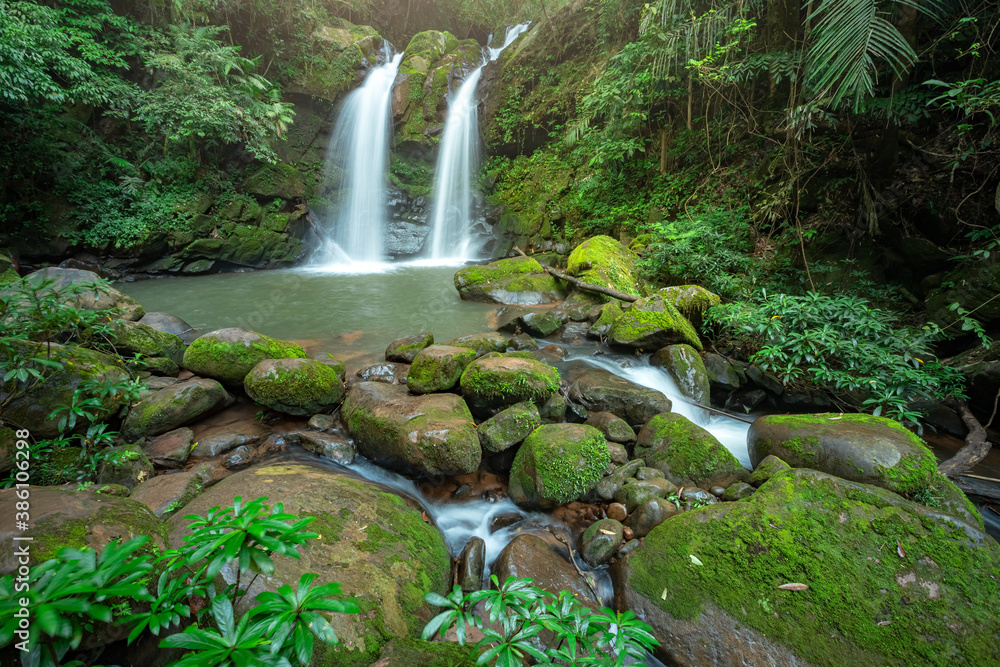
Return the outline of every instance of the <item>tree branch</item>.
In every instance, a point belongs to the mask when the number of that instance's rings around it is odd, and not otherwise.
[[[606,295],[622,301],[631,302],[637,301],[640,297],[622,292],[609,288],[584,282],[558,269],[543,266],[543,269],[551,275],[559,279],[570,283],[584,290]],[[524,257],[529,257],[519,248],[515,246],[514,250]]]
[[[956,409],[969,430],[965,440],[966,444],[955,455],[938,466],[938,471],[950,478],[955,478],[969,470],[985,458],[991,449],[991,443],[988,441],[986,431],[964,402],[951,402],[951,406]]]

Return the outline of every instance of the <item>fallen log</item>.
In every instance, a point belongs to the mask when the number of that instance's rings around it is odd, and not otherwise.
[[[570,283],[581,289],[605,295],[622,301],[631,302],[637,301],[640,297],[622,292],[609,288],[593,284],[587,283],[560,270],[552,267],[547,267],[543,265],[543,269],[551,275],[556,278]],[[523,257],[528,257],[519,247],[513,248]]]
[[[968,430],[965,440],[966,444],[951,458],[941,463],[938,467],[939,472],[953,479],[968,471],[986,457],[992,446],[983,427],[964,402],[950,402],[951,406],[959,413]]]

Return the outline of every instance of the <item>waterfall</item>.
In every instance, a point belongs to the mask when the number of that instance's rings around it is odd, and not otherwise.
[[[487,48],[483,63],[468,75],[450,101],[435,173],[436,179],[432,203],[432,229],[426,252],[432,260],[468,259],[472,254],[473,179],[479,168],[479,144],[478,105],[476,91],[484,66],[489,62],[497,59],[504,49],[529,27],[528,23],[507,28],[503,45],[497,48]]]
[[[327,150],[326,165],[327,182],[340,180],[340,207],[335,216],[328,215],[325,226],[330,238],[324,240],[324,247],[318,258],[319,264],[352,265],[383,262],[385,255],[386,215],[386,185],[391,129],[390,109],[392,88],[403,53],[392,56],[387,44],[385,53],[386,63],[371,70],[361,86],[348,95],[335,123],[333,135]]]

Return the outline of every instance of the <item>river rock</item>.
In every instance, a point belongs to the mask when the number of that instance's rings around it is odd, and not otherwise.
[[[608,442],[608,448],[612,463],[616,465],[623,465],[627,463],[629,459],[629,455],[627,449],[623,446],[619,444],[611,442]]]
[[[504,353],[510,345],[510,341],[504,336],[496,332],[485,332],[481,333],[462,335],[444,344],[455,347],[463,347],[472,349],[476,351],[476,356],[481,357],[492,352]]]
[[[405,388],[378,383],[358,383],[352,387],[343,405],[342,414],[359,453],[372,460],[397,470],[421,474],[452,475],[471,473],[478,469],[482,453],[476,428],[465,402],[453,394],[410,395]]]
[[[567,560],[555,552],[550,544],[536,535],[523,533],[516,536],[500,553],[492,565],[491,570],[501,583],[510,578],[531,578],[534,584],[555,596],[562,591],[567,591],[575,596],[580,603],[592,607],[598,606],[587,584]]]
[[[520,443],[532,432],[541,425],[541,418],[537,406],[529,402],[522,402],[500,412],[491,418],[480,424],[478,429],[480,440],[485,450],[494,453],[504,451]]]
[[[140,553],[152,553],[166,545],[162,524],[145,505],[130,499],[87,491],[65,490],[52,487],[32,486],[30,495],[31,515],[31,564],[37,564],[54,557],[59,549],[66,547],[79,549],[87,546],[99,551],[113,540],[126,540],[145,535],[151,539]],[[14,572],[17,564],[14,550],[17,543],[12,539],[21,532],[15,532],[13,520],[0,524],[0,576]],[[17,504],[16,489],[0,489],[0,513],[14,518]]]
[[[473,535],[468,541],[459,558],[457,579],[460,586],[464,592],[472,592],[482,589],[485,566],[486,545],[482,538]]]
[[[144,453],[138,443],[133,443],[109,449],[99,469],[96,481],[100,484],[115,484],[123,486],[131,490],[141,483],[153,477],[155,473],[153,465]]]
[[[625,520],[627,516],[627,509],[622,503],[609,503],[607,510],[607,514],[608,518],[621,522]]]
[[[353,463],[356,453],[354,445],[342,438],[326,433],[304,431],[298,433],[300,443],[303,448],[331,461],[346,466]]]
[[[663,393],[640,385],[615,375],[609,371],[594,369],[583,372],[571,384],[569,390],[570,399],[591,411],[602,411],[612,413],[634,426],[641,426],[658,413],[671,411],[672,403]]]
[[[676,307],[678,311],[697,325],[701,324],[702,317],[705,311],[712,306],[720,304],[721,300],[720,296],[698,285],[682,285],[660,289],[659,293]]]
[[[600,339],[606,338],[610,332],[612,326],[617,319],[622,316],[623,312],[620,301],[614,300],[601,307],[599,316],[593,324],[589,327],[587,334],[589,338]]]
[[[553,394],[539,409],[540,416],[545,421],[558,423],[564,421],[568,407],[566,399],[561,394]]]
[[[257,458],[257,453],[255,449],[247,445],[241,445],[232,450],[225,455],[222,460],[222,466],[227,469],[237,469],[245,467],[254,462]]]
[[[139,323],[149,326],[158,331],[175,335],[181,339],[185,345],[189,345],[200,335],[200,331],[196,329],[180,318],[168,313],[160,312],[147,312],[139,321]]]
[[[191,378],[156,391],[145,397],[138,403],[132,406],[122,426],[122,436],[126,441],[162,434],[194,421],[210,413],[228,402],[230,397],[220,383],[214,380],[201,378]]]
[[[741,379],[735,365],[728,360],[720,355],[711,353],[707,353],[702,357],[710,387],[719,389],[723,391],[732,391],[740,388],[741,384]]]
[[[632,513],[641,504],[652,498],[664,498],[678,490],[677,486],[665,479],[658,479],[646,480],[628,479],[614,496],[614,500],[625,505],[628,512]]]
[[[457,384],[467,366],[476,358],[476,351],[470,348],[445,345],[430,345],[416,354],[408,373],[407,386],[412,393],[423,394],[450,390]]]
[[[65,305],[88,310],[114,310],[118,318],[131,321],[139,320],[146,313],[141,305],[133,298],[108,286],[97,274],[86,270],[49,267],[34,272],[24,277],[26,281],[36,287],[48,282],[50,283],[41,293],[48,294],[54,291],[63,291],[71,285],[84,288],[80,294],[63,300]],[[92,287],[96,283],[102,283]]]
[[[85,378],[99,383],[129,380],[129,374],[117,358],[96,351],[52,343],[44,344],[8,339],[8,347],[22,359],[37,357],[62,364],[62,368],[56,370],[31,361],[24,362],[21,366],[37,370],[45,379],[37,384],[31,383],[26,393],[15,380],[4,382],[0,396],[9,402],[3,406],[3,419],[9,425],[30,430],[33,438],[52,438],[59,435],[58,423],[60,414],[50,419],[49,415],[56,406],[73,404],[75,393]],[[122,407],[126,401],[117,395],[110,395],[99,398],[102,408],[93,410],[96,422],[102,421]],[[80,419],[76,431],[85,429],[87,421]]]
[[[604,434],[607,440],[616,443],[627,443],[635,440],[636,434],[626,421],[609,412],[598,412],[590,412],[585,423],[598,429]]]
[[[828,414],[810,415],[772,415],[759,418],[751,425],[747,438],[751,462],[756,466],[769,455],[777,456],[793,467],[813,468],[853,481],[872,484],[900,493],[911,493],[928,486],[936,476],[936,459],[920,438],[892,420],[860,414]]]
[[[721,496],[722,500],[729,501],[736,501],[751,496],[755,490],[751,485],[743,482],[736,482],[725,489]]]
[[[203,463],[187,471],[157,476],[143,482],[133,489],[130,498],[147,506],[158,518],[165,519],[170,517],[201,493],[213,479],[213,470],[209,465]]]
[[[634,537],[639,538],[645,537],[657,526],[681,512],[677,505],[663,498],[655,497],[646,500],[637,506],[626,521],[626,526],[631,529]]]
[[[655,468],[663,472],[666,478],[678,485],[708,487],[716,485],[727,486],[737,481],[747,481],[749,474],[733,454],[710,433],[681,415],[674,413],[664,413],[654,417],[643,427],[638,436],[635,448],[635,456],[644,460],[647,466]]]
[[[243,383],[247,395],[258,404],[285,414],[304,416],[331,410],[340,403],[344,395],[344,385],[335,369],[314,359],[266,359],[257,364],[245,377]]]
[[[385,357],[386,361],[410,364],[421,350],[429,346],[434,344],[434,336],[430,333],[422,333],[417,335],[396,340],[389,344],[385,353]]]
[[[330,431],[337,427],[337,418],[332,415],[326,414],[318,414],[310,417],[307,423],[307,428],[317,431]]]
[[[331,614],[330,621],[340,642],[335,646],[317,642],[312,664],[368,665],[375,661],[383,644],[396,637],[417,636],[425,623],[437,613],[422,600],[427,591],[442,594],[449,589],[450,559],[441,533],[422,518],[420,509],[407,501],[376,486],[327,469],[302,464],[259,465],[232,475],[204,492],[169,521],[170,541],[175,548],[188,533],[183,514],[204,514],[212,507],[231,505],[237,495],[246,500],[264,496],[283,503],[285,511],[300,516],[316,517],[308,528],[323,537],[306,541],[299,549],[300,558],[274,556],[275,573],[257,578],[249,592],[250,599],[265,589],[272,591],[285,584],[296,586],[302,573],[318,573],[314,586],[336,581],[342,584],[344,598],[356,600],[361,609],[361,614]],[[221,573],[228,583],[234,582],[235,572],[228,565]]]
[[[621,545],[623,536],[623,525],[618,521],[610,518],[598,521],[592,524],[585,530],[580,539],[579,551],[583,560],[592,567],[597,567],[607,562],[615,553]]]
[[[608,335],[615,344],[644,349],[658,349],[672,344],[685,343],[700,351],[703,346],[692,324],[667,300],[662,295],[659,294],[638,300],[613,323]]]
[[[110,331],[104,334],[113,345],[115,350],[122,355],[142,355],[155,358],[166,358],[178,365],[182,362],[185,349],[184,341],[174,334],[163,332],[143,323],[123,320],[117,320],[109,324]]]
[[[791,468],[786,462],[774,455],[769,455],[756,465],[748,481],[755,486],[759,486],[777,474]]]
[[[563,320],[552,313],[544,312],[530,312],[521,316],[519,319],[523,331],[540,338],[545,338],[557,331],[563,324]]]
[[[364,382],[380,382],[388,384],[406,384],[410,370],[410,365],[396,362],[382,362],[362,367],[356,371],[355,376]]]
[[[577,499],[591,491],[602,477],[610,462],[610,457],[604,436],[596,428],[580,425],[554,424],[539,427],[524,441],[516,455],[510,471],[509,493],[512,500],[522,507],[551,508]]]
[[[592,499],[596,502],[606,502],[611,501],[626,482],[633,477],[643,464],[642,460],[635,460],[619,467],[609,474],[603,477],[595,486],[591,493]]]
[[[202,335],[193,342],[184,353],[183,366],[195,374],[212,378],[231,384],[242,384],[245,377],[257,364],[266,359],[307,358],[306,352],[295,343],[275,339],[253,332],[237,328],[225,328]]]
[[[951,517],[906,500],[882,488],[851,482],[817,471],[796,469],[777,474],[746,501],[713,505],[681,514],[655,528],[636,551],[612,568],[616,609],[630,609],[651,624],[661,645],[656,652],[661,661],[684,666],[719,665],[879,665],[954,664],[983,665],[1000,663],[1000,618],[992,610],[1000,596],[1000,547],[983,533]],[[782,590],[778,587],[792,582],[809,586],[804,590]]]
[[[641,467],[636,473],[635,478],[641,481],[656,479],[665,478],[664,473],[658,469],[647,467]]]
[[[471,363],[462,374],[460,382],[461,390],[471,409],[479,413],[484,413],[525,401],[530,401],[541,406],[560,389],[560,375],[556,369],[546,364],[533,360],[505,357],[479,359]]]
[[[195,458],[212,457],[226,453],[240,446],[259,442],[265,437],[265,433],[256,422],[240,421],[211,428],[201,433],[190,454]]]
[[[567,273],[587,283],[610,288],[625,293],[637,296],[641,294],[636,268],[637,256],[618,241],[608,236],[599,235],[590,238],[574,248],[567,260]],[[601,295],[601,299],[606,301],[611,298]]]
[[[536,260],[523,257],[508,259],[502,259],[487,265],[467,267],[460,270],[455,274],[454,283],[462,299],[489,303],[531,305],[554,303],[563,300],[567,294],[563,283],[550,276]]]
[[[692,346],[684,344],[666,346],[650,356],[650,363],[656,366],[661,366],[667,370],[674,379],[682,393],[693,402],[705,406],[709,406],[711,401],[710,394],[710,384],[706,368],[701,356]]]

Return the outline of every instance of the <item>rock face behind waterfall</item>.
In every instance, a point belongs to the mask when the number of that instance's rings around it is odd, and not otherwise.
[[[747,500],[713,505],[674,516],[652,530],[633,553],[613,567],[617,609],[630,609],[652,625],[661,645],[657,653],[668,663],[685,667],[754,665],[823,666],[1000,665],[1000,620],[995,607],[1000,595],[1000,546],[976,527],[877,487],[851,482],[812,470],[795,469],[776,474]],[[779,588],[788,584],[803,584],[790,590]]]

